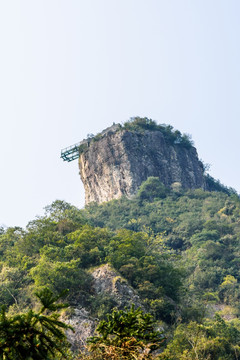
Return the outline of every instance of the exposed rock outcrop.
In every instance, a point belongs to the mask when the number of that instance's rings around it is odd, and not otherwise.
[[[72,310],[72,314],[66,318],[63,319],[65,323],[66,323],[72,326],[74,330],[74,332],[71,330],[67,330],[66,334],[68,340],[71,345],[72,350],[75,351],[83,350],[85,348],[87,341],[88,338],[94,335],[95,328],[97,323],[95,319],[91,318],[91,317],[88,311],[84,308],[75,308],[73,309]]]
[[[80,174],[85,188],[85,204],[94,201],[99,203],[118,198],[124,195],[130,197],[136,193],[141,183],[151,176],[158,177],[165,186],[169,187],[174,183],[181,183],[181,186],[186,189],[206,188],[203,172],[203,164],[199,161],[196,149],[193,146],[185,147],[180,144],[168,142],[161,131],[151,131],[147,130],[143,131],[130,131],[122,129],[116,125],[112,128],[109,128],[98,137],[92,139],[80,154],[79,161]]]
[[[132,303],[137,307],[143,307],[139,297],[131,286],[109,265],[106,264],[97,268],[92,272],[93,280],[92,287],[95,294],[104,296],[107,295],[113,298],[118,308],[130,307]],[[85,348],[87,339],[94,335],[98,320],[91,317],[88,311],[82,307],[76,307],[71,309],[71,314],[63,317],[64,322],[71,325],[75,330],[74,334],[71,330],[67,330],[67,336],[68,340],[71,344],[72,350],[76,351]]]
[[[142,307],[142,305],[139,297],[131,286],[127,282],[127,281],[120,276],[108,263],[96,269],[91,273],[94,279],[93,284],[94,291],[98,294],[107,294],[111,296],[117,303],[119,308],[123,308],[131,304],[135,304],[136,307]]]

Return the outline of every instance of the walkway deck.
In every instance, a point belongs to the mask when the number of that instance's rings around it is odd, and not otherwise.
[[[78,143],[61,150],[61,158],[65,161],[69,162],[74,160],[78,158],[79,158],[79,151],[80,143]]]

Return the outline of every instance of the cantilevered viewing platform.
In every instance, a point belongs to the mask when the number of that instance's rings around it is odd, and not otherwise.
[[[69,162],[74,160],[78,158],[79,158],[79,148],[81,144],[82,143],[78,143],[61,150],[61,158],[65,161]]]
[[[82,148],[89,147],[91,141],[97,138],[93,135],[89,135],[87,139],[85,139],[80,142],[70,146],[66,148],[61,150],[61,157],[63,160],[64,161],[70,162],[78,158],[79,158],[80,154]],[[113,132],[119,129],[120,125],[114,123],[112,126],[107,128],[97,135],[98,139],[106,135],[110,132],[112,131]]]

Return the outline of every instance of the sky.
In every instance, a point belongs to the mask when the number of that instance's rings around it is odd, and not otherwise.
[[[0,180],[0,224],[7,226],[26,226],[28,222],[44,214],[43,208],[57,199],[64,200],[80,208],[84,207],[84,190],[80,179],[77,160],[70,163],[63,162],[60,158],[61,149],[80,141],[91,133],[95,134],[114,123],[122,123],[131,117],[138,116],[151,118],[160,123],[171,124],[174,128],[192,135],[200,159],[211,165],[210,174],[224,184],[240,191],[239,143],[240,125],[240,4],[239,0],[53,0],[1,0],[0,5],[0,150],[1,175]]]

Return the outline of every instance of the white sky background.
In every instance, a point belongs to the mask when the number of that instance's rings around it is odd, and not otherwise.
[[[239,142],[240,126],[240,0],[39,0],[0,0],[0,124],[0,162],[1,166],[0,189],[0,223],[10,226],[24,226],[37,215],[43,214],[43,207],[58,199],[63,199],[79,207],[84,206],[84,191],[79,177],[77,160],[71,163],[65,163],[60,158],[60,150],[85,138],[88,133],[96,133],[116,122],[122,122],[134,116],[146,116],[160,123],[170,124],[181,131],[191,133],[200,158],[211,165],[211,175],[240,192]]]

